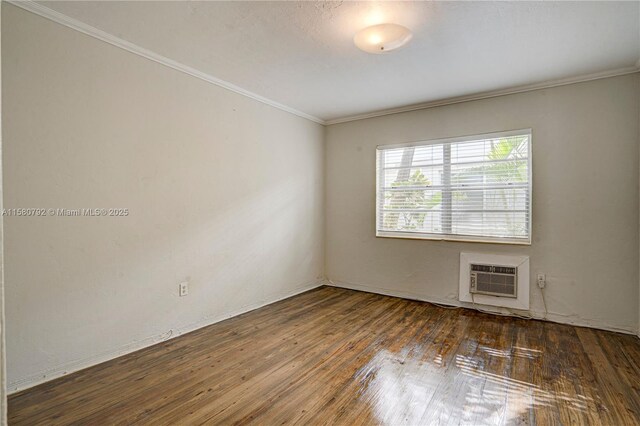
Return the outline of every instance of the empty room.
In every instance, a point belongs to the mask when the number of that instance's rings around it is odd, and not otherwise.
[[[640,426],[640,1],[119,1],[0,0],[1,23],[0,424],[17,425],[541,425]]]

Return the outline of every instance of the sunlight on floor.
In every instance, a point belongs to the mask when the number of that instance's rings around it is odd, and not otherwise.
[[[511,358],[522,358],[521,372],[528,377],[530,363],[543,356],[540,350],[515,346],[510,350],[478,345],[476,350],[484,354],[477,356],[454,355],[453,363],[444,361],[442,354],[425,355],[422,351],[408,350],[393,352],[385,349],[376,354],[366,365],[357,372],[355,378],[361,383],[362,389],[360,398],[370,406],[375,417],[382,424],[454,423],[488,425],[511,423],[518,419],[525,420],[533,415],[531,409],[561,404],[565,409],[583,412],[597,409],[592,398],[563,391],[563,387],[574,392],[573,383],[569,382],[561,375],[555,380],[537,384],[511,378],[499,373],[514,375],[511,371],[500,371],[506,364],[500,359]]]

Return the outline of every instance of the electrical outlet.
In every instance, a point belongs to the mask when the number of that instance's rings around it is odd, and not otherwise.
[[[188,286],[188,282],[184,282],[179,284],[179,296],[182,297],[188,295],[189,290]]]
[[[545,288],[546,284],[546,275],[542,273],[538,273],[537,276],[537,284],[540,289]]]

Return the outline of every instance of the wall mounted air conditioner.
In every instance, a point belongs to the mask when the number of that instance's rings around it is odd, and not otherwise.
[[[460,264],[459,301],[469,302],[481,305],[498,306],[525,310],[529,310],[529,256],[521,256],[501,255],[478,253],[460,253]]]
[[[472,263],[470,266],[469,292],[473,294],[481,294],[499,297],[506,297],[517,298],[517,268],[505,265],[489,265],[476,263]]]

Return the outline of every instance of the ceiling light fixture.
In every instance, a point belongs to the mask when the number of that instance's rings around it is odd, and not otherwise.
[[[357,47],[364,51],[369,53],[380,54],[390,52],[403,46],[412,39],[412,34],[410,30],[398,24],[386,23],[368,27],[361,30],[354,36],[354,42]]]

